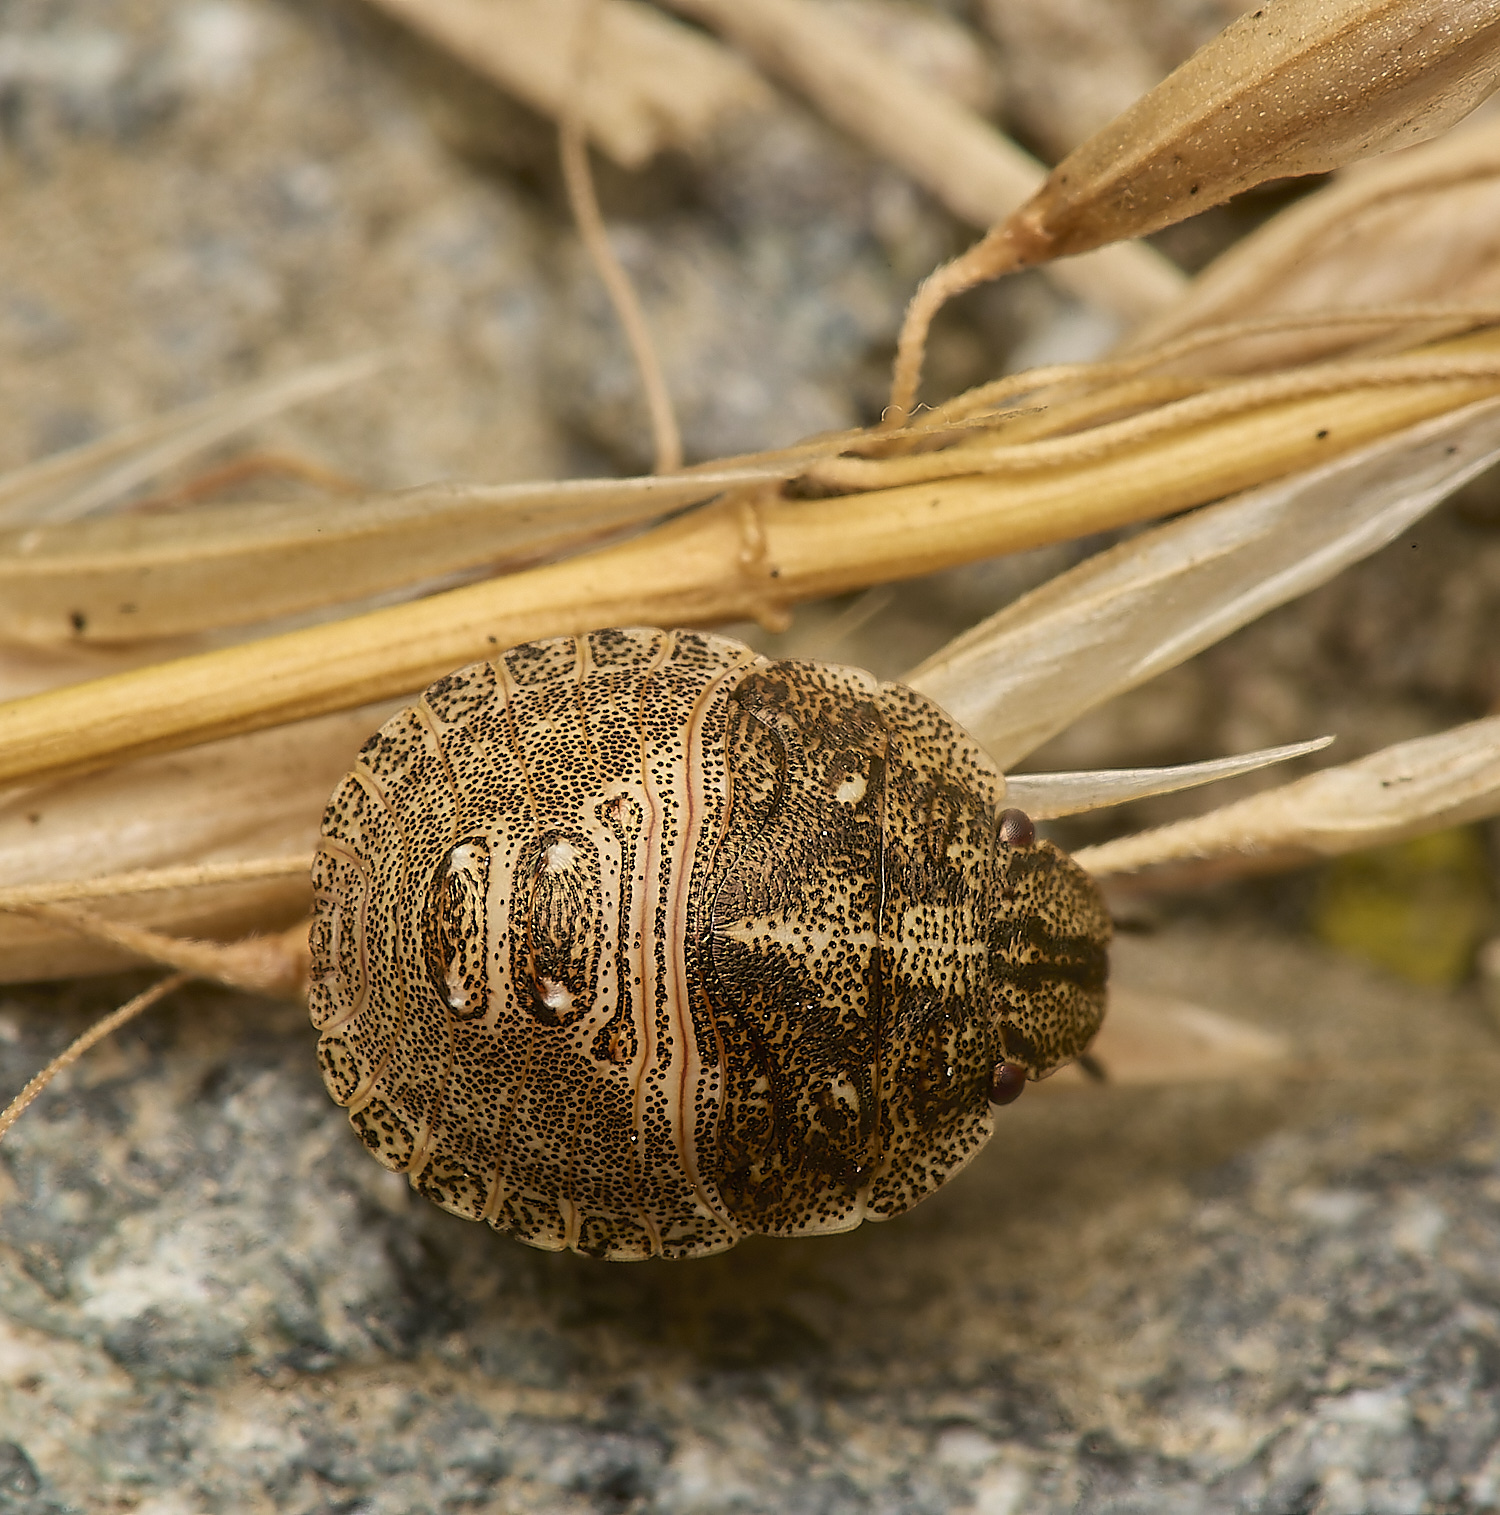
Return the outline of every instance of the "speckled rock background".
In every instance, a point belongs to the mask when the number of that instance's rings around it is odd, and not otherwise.
[[[564,1511],[1011,1512],[1463,1512],[1500,1505],[1500,1048],[1471,997],[1421,995],[1260,929],[1182,924],[1122,948],[1121,971],[1133,982],[1193,995],[1295,1035],[1302,1059],[1293,1074],[1270,1081],[1159,1090],[1035,1091],[1006,1112],[1000,1134],[972,1170],[906,1218],[839,1237],[787,1243],[758,1239],[701,1263],[613,1266],[532,1251],[432,1209],[368,1159],[322,1091],[299,1012],[200,990],[120,1038],[30,1116],[5,1156],[0,1281],[0,1508],[26,1510]],[[9,1087],[128,986],[115,981],[15,996],[0,1023],[0,1068]]]
[[[300,1011],[191,989],[80,1064],[0,1146],[0,1511],[423,1511],[1188,1512],[1329,1515],[1500,1510],[1500,1007],[1483,981],[1422,989],[1321,947],[1311,934],[1325,880],[1305,874],[1178,900],[1121,902],[1138,928],[1116,953],[1122,982],[1187,998],[1292,1036],[1296,1062],[1278,1076],[1188,1087],[1033,1091],[974,1168],[907,1218],[822,1241],[753,1243],[696,1264],[612,1266],[534,1252],[430,1209],[369,1160],[321,1090]],[[262,428],[255,444],[304,454],[377,485],[605,472],[643,461],[641,416],[624,352],[563,214],[547,127],[348,0],[7,0],[0,12],[0,464],[6,468],[248,379],[375,348],[391,355],[381,376]],[[693,457],[773,444],[872,415],[904,296],[963,234],[892,173],[786,100],[765,130],[632,176],[602,172],[604,206],[653,316]],[[1337,730],[1341,758],[1493,709],[1500,686],[1500,508],[1484,482],[1365,566],[1057,738],[1039,763],[1172,760]],[[1228,18],[1233,6],[1179,0],[929,7],[969,32],[998,111],[1037,150],[1055,154]],[[806,610],[774,646],[861,661],[890,675],[1083,549],[1063,547]],[[1024,360],[1079,354],[1110,340],[1110,324],[1031,278],[968,298],[939,331],[932,384],[953,389]],[[0,994],[0,1080],[6,1093],[139,979],[11,989]],[[1277,202],[1273,195],[1180,229],[1168,247],[1195,265]],[[1113,824],[1174,814],[1175,798]]]

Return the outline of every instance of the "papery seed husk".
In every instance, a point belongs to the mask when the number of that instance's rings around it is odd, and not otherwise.
[[[1060,164],[1037,195],[1012,218],[1025,263],[1070,255],[1119,239],[1144,236],[1272,178],[1327,172],[1364,157],[1435,136],[1466,115],[1500,84],[1500,0],[1276,0],[1242,17]]]

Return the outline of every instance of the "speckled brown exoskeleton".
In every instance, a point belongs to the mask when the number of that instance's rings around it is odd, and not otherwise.
[[[924,696],[851,667],[768,659],[717,635],[630,629],[531,643],[443,678],[372,737],[329,803],[314,867],[311,1010],[325,1082],[375,1156],[440,1205],[544,1247],[616,1259],[708,1255],[752,1233],[791,1236],[839,1231],[904,1212],[962,1168],[993,1134],[993,1108],[1085,1050],[1103,1015],[1110,922],[1093,881],[1003,801],[1005,782],[975,742]]]

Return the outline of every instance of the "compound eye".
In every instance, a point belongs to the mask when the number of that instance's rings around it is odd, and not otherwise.
[[[1008,1105],[1020,1097],[1026,1087],[1027,1071],[1023,1065],[1003,1061],[995,1066],[990,1077],[988,1097],[990,1103],[996,1105]]]
[[[1016,808],[1008,808],[1001,811],[998,820],[998,835],[1001,842],[1014,848],[1028,848],[1035,844],[1036,838],[1035,824],[1025,812]]]

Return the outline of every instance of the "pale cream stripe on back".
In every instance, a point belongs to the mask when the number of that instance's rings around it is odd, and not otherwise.
[[[665,961],[672,979],[669,997],[678,1049],[678,1076],[673,1094],[676,1143],[681,1163],[702,1206],[722,1222],[739,1229],[715,1188],[704,1185],[694,1134],[688,1129],[694,1092],[701,1086],[703,1071],[692,1014],[692,996],[687,967],[689,943],[689,909],[694,866],[708,817],[708,764],[703,761],[704,723],[725,683],[737,683],[759,657],[735,663],[706,685],[693,705],[683,753],[686,810],[680,832],[680,853],[675,860],[672,897],[667,918],[670,933]],[[720,831],[727,823],[728,765],[721,770]]]
[[[661,668],[675,646],[675,635],[665,632],[654,659],[640,669],[637,699],[636,728],[645,815],[636,856],[640,861],[632,903],[631,940],[640,942],[635,966],[640,990],[637,1007],[640,1049],[634,1081],[633,1102],[634,1157],[638,1194],[647,1188],[641,1168],[647,1146],[642,1093],[656,1055],[655,1014],[658,980],[655,968],[655,929],[656,907],[663,894],[662,867],[670,867],[670,858],[664,858],[660,839],[663,809],[651,777],[644,721],[646,679]],[[662,1251],[660,1230],[645,1204],[638,1217],[650,1237],[654,1254]]]

